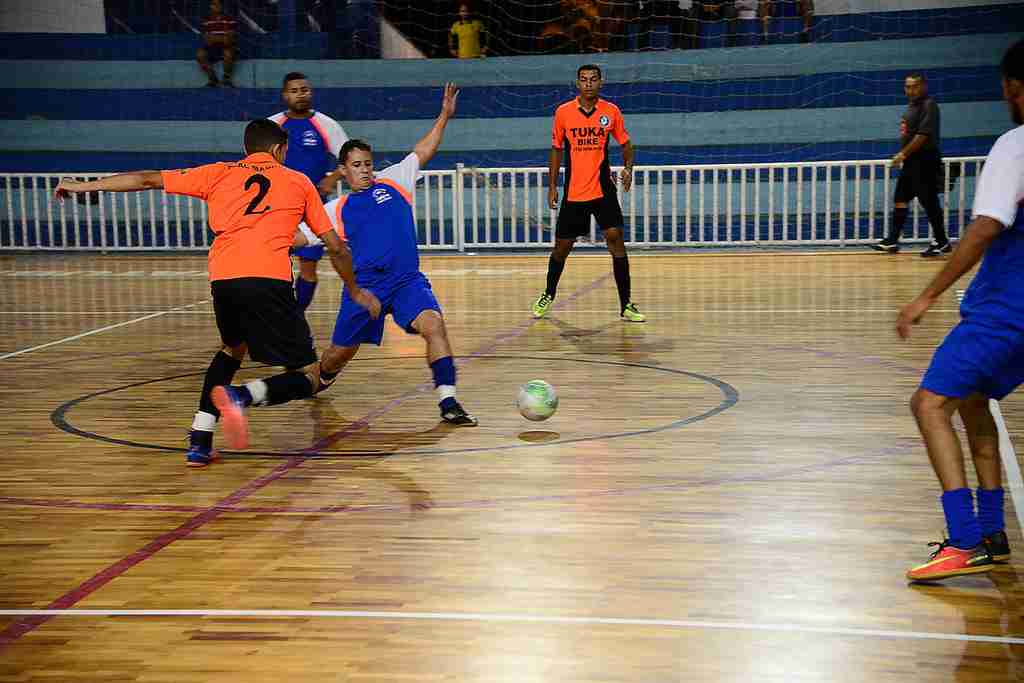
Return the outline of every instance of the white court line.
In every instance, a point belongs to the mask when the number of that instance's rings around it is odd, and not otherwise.
[[[545,623],[549,624],[651,626],[713,630],[769,631],[774,632],[803,633],[894,639],[937,640],[1024,645],[1024,637],[975,635],[950,633],[868,629],[763,623],[692,620],[597,617],[544,616],[540,615],[437,612],[336,611],[332,610],[164,610],[37,609],[0,609],[0,616],[22,617],[39,616],[142,617],[285,618],[321,618],[389,620]]]
[[[205,299],[194,303],[170,309],[149,314],[118,323],[87,331],[79,334],[67,337],[43,344],[0,355],[0,360],[7,359],[82,338],[96,334],[158,317],[203,304],[209,301]]]
[[[999,452],[1006,471],[1007,481],[1020,529],[1024,532],[1024,479],[1004,420],[1000,409],[999,402],[994,399],[990,399],[989,406],[999,434]]]

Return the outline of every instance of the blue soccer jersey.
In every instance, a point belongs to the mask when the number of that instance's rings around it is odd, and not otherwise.
[[[327,210],[340,236],[348,242],[352,255],[356,277],[360,284],[388,280],[400,280],[419,272],[419,262],[416,229],[412,208],[413,194],[419,173],[419,158],[412,152],[402,162],[388,167],[375,175],[374,183],[368,188],[359,192],[353,192],[327,204]]]
[[[991,149],[977,184],[974,206],[974,215],[991,217],[1006,227],[989,246],[978,271],[965,294],[961,307],[961,313],[965,319],[985,320],[1024,331],[1024,126],[1020,126],[1002,135]]]
[[[270,117],[288,133],[289,145],[284,163],[285,167],[304,173],[315,186],[329,173],[334,170],[334,160],[348,137],[343,128],[333,119],[319,112],[314,112],[310,118],[290,118],[285,111]]]
[[[1024,125],[1001,136],[990,151],[978,182],[975,196],[974,215],[992,218],[1005,227],[987,247],[981,266],[966,293],[961,306],[962,321],[950,332],[937,350],[920,386],[933,393],[962,399],[976,392],[1000,401],[1024,382]]]

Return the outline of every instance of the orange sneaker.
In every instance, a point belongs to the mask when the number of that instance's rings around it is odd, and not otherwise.
[[[248,445],[248,427],[245,412],[245,404],[238,392],[233,386],[216,386],[211,390],[210,397],[214,405],[221,414],[221,426],[225,439],[230,447],[234,449],[245,449]]]
[[[956,576],[987,572],[993,570],[993,560],[983,544],[971,549],[963,550],[950,545],[948,538],[941,543],[931,542],[928,546],[939,546],[928,562],[911,569],[906,573],[907,580],[916,581],[934,581]]]

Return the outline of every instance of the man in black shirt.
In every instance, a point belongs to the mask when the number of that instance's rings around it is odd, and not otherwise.
[[[911,74],[905,78],[904,89],[910,103],[901,120],[901,149],[892,159],[892,165],[903,169],[896,186],[890,233],[882,240],[870,246],[879,251],[894,253],[899,251],[899,241],[907,214],[909,202],[916,196],[925,210],[933,232],[932,244],[920,255],[926,258],[948,253],[952,250],[943,225],[943,213],[938,196],[942,189],[942,165],[940,149],[940,114],[938,104],[927,95],[927,81],[922,74]]]

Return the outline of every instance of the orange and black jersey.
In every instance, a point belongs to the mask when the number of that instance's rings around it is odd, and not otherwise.
[[[305,175],[282,166],[270,154],[261,152],[250,155],[238,162],[220,162],[193,168],[161,172],[166,193],[192,196],[205,200],[209,208],[209,226],[216,236],[209,254],[209,277],[211,281],[248,277],[257,277],[291,281],[292,274],[289,250],[300,221],[304,221],[316,235],[332,230],[332,226],[316,189]]]
[[[565,201],[587,201],[600,198],[615,193],[611,177],[608,153],[609,136],[614,137],[620,145],[625,145],[630,139],[625,127],[622,114],[617,106],[603,99],[598,99],[592,111],[584,111],[577,98],[558,106],[555,113],[552,134],[552,147],[564,150],[566,159]]]

